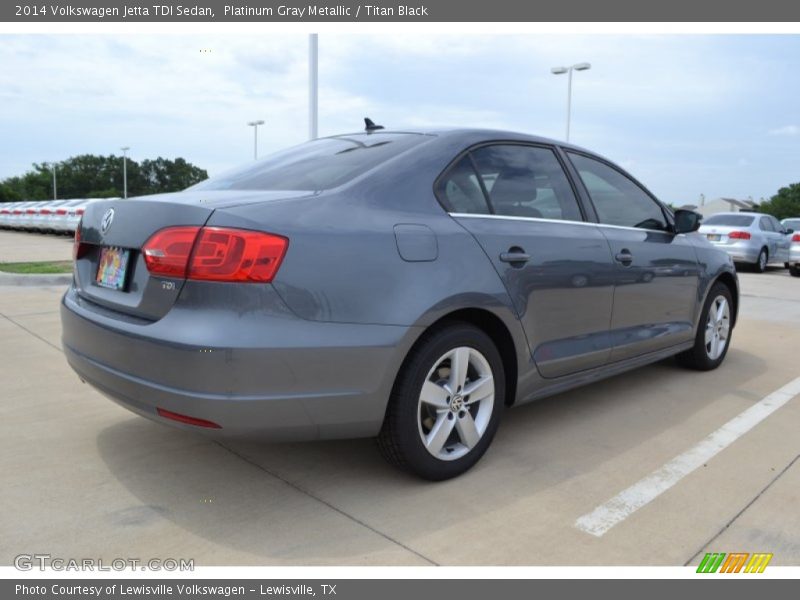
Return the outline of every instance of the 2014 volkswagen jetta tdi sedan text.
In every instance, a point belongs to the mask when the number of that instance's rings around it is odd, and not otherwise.
[[[88,205],[76,235],[74,282],[62,300],[63,342],[67,359],[82,379],[125,407],[155,421],[212,434],[275,440],[377,436],[379,448],[391,463],[431,480],[459,475],[476,463],[490,444],[505,406],[519,405],[674,355],[693,369],[714,369],[725,359],[737,313],[738,283],[731,259],[696,233],[700,215],[686,211],[672,212],[622,169],[585,149],[516,133],[473,130],[370,132],[315,140],[177,193]]]

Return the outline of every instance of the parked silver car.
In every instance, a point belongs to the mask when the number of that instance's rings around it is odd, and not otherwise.
[[[700,215],[686,210],[671,211],[621,168],[589,151],[563,143],[518,133],[477,130],[380,131],[367,119],[367,131],[311,141],[176,193],[90,204],[75,237],[75,277],[61,304],[64,355],[81,379],[126,408],[156,422],[215,436],[283,440],[377,437],[382,454],[394,465],[434,481],[456,476],[475,464],[491,443],[506,405],[520,405],[671,356],[692,369],[712,370],[721,364],[729,347],[740,297],[732,258],[695,234]]]
[[[786,265],[789,269],[791,276],[800,277],[800,218],[789,218],[781,221],[781,224],[786,230],[791,232],[789,258]]]
[[[757,272],[764,272],[768,264],[783,264],[789,261],[789,249],[791,237],[781,223],[772,216],[758,213],[727,212],[712,215],[704,219],[699,231],[713,245],[726,251],[735,262],[751,265]]]

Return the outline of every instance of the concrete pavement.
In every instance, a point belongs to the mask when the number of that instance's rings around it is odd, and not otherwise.
[[[0,230],[0,262],[27,262],[50,261],[67,261],[72,259],[72,237],[40,234],[4,230]]]
[[[138,418],[79,382],[61,354],[58,301],[63,288],[0,287],[0,462],[4,485],[0,489],[0,564],[11,564],[16,554],[42,552],[63,557],[193,557],[198,565],[361,564],[679,565],[699,561],[705,551],[774,552],[773,564],[800,565],[800,522],[797,511],[800,490],[800,397],[796,397],[697,470],[599,538],[575,528],[575,520],[649,474],[770,393],[800,375],[795,351],[800,333],[800,281],[778,270],[764,275],[742,273],[742,309],[725,365],[710,374],[686,371],[667,361],[508,412],[491,449],[474,470],[457,480],[435,484],[418,481],[386,466],[370,440],[293,444],[219,443]]]

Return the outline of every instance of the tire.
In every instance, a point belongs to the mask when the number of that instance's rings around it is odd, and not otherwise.
[[[766,248],[762,248],[759,254],[756,262],[753,266],[754,270],[758,273],[765,273],[769,259],[768,252]]]
[[[716,369],[723,361],[729,348],[732,331],[732,299],[730,289],[720,282],[714,284],[710,290],[702,311],[694,344],[692,348],[677,355],[676,358],[681,365],[695,370],[706,371]],[[719,302],[724,299],[724,306]],[[715,338],[718,345],[714,346]],[[715,315],[711,314],[713,307]],[[723,306],[721,313],[719,306]],[[722,318],[717,317],[721,314]]]
[[[789,267],[789,272],[791,276],[796,277],[800,277],[800,266],[796,265]]]
[[[404,362],[393,388],[382,428],[377,439],[379,449],[388,462],[401,469],[428,480],[437,481],[456,477],[475,465],[488,448],[498,427],[504,406],[505,380],[502,359],[492,339],[481,329],[463,322],[450,322],[427,331],[415,345]],[[467,365],[467,369],[451,369],[454,360]],[[480,382],[484,382],[473,388],[472,396],[461,393]]]

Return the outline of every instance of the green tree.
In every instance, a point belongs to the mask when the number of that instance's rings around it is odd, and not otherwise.
[[[4,183],[0,183],[0,202],[9,202],[18,201],[21,199],[17,192],[13,187],[8,185]]]
[[[57,180],[57,194],[59,198],[93,198],[123,196],[123,157],[114,155],[100,156],[87,154],[72,157],[58,164],[56,168]],[[146,159],[140,163],[128,158],[127,163],[128,196],[134,196],[179,191],[208,177],[207,172],[181,158],[171,160],[160,157],[154,160]],[[52,198],[52,172],[49,163],[32,164],[32,170],[21,176],[8,178],[0,183],[0,200],[40,200]]]
[[[772,215],[778,219],[782,219],[794,217],[800,217],[800,183],[794,183],[786,187],[780,188],[777,194],[773,196],[767,201],[759,205],[759,211]]]

